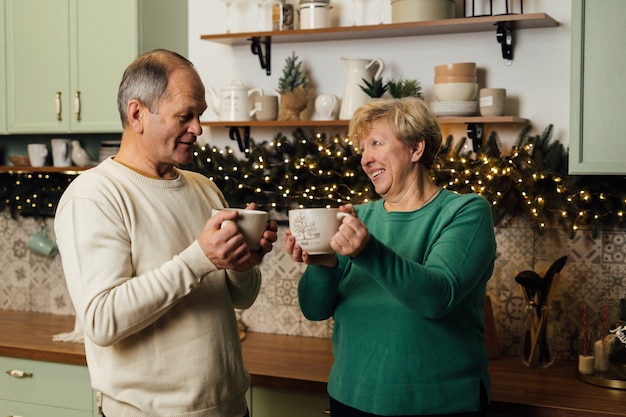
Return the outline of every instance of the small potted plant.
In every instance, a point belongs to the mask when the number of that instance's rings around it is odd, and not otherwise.
[[[381,98],[388,89],[388,84],[383,82],[382,77],[376,79],[373,75],[370,81],[363,78],[362,80],[365,85],[359,85],[359,86],[363,92],[373,99],[377,98]]]
[[[407,79],[404,80],[400,79],[396,81],[394,80],[389,80],[387,84],[390,95],[395,98],[410,97],[412,96],[422,98],[421,89],[420,81]]]
[[[302,62],[298,61],[298,57],[293,51],[292,55],[287,57],[281,78],[279,77],[277,90],[280,94],[281,98],[280,103],[280,110],[279,120],[300,120],[300,113],[307,107],[309,99],[308,89],[310,80],[308,76],[302,68]]]

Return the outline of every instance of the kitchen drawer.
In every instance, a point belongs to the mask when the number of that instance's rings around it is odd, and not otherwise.
[[[94,395],[90,385],[90,380],[87,367],[83,366],[38,361],[4,357],[0,357],[0,399],[33,404],[79,410],[91,411],[93,407],[93,399]],[[32,374],[32,376],[17,378],[6,373],[5,370],[18,370]],[[23,415],[13,411],[12,413],[0,415]],[[43,414],[49,417],[51,414]]]
[[[62,408],[37,405],[11,401],[0,400],[0,416],[41,417],[93,417],[91,411],[66,409]]]
[[[256,386],[251,387],[251,417],[323,417],[326,415],[325,411],[329,409],[328,399],[328,395],[324,393],[315,393],[274,388]]]

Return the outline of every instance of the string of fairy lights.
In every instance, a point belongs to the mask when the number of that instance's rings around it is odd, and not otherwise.
[[[582,228],[598,231],[625,227],[626,197],[626,176],[576,176],[567,174],[567,150],[557,141],[552,140],[552,126],[547,127],[541,135],[532,136],[530,124],[524,128],[509,155],[503,155],[496,133],[492,132],[482,149],[475,153],[465,148],[466,137],[458,140],[448,136],[433,166],[432,177],[437,184],[458,193],[480,193],[491,203],[495,225],[502,225],[518,216],[528,217],[539,230],[556,227],[569,229],[573,233]],[[242,155],[229,147],[197,146],[193,163],[182,167],[199,172],[214,180],[232,207],[242,207],[253,201],[262,209],[283,213],[293,207],[334,207],[348,203],[359,204],[378,198],[361,168],[358,147],[349,138],[341,135],[330,136],[297,128],[293,131],[291,139],[279,132],[272,140],[256,144],[253,139]],[[52,217],[61,193],[76,175],[51,173],[45,174],[4,174],[0,175],[0,209],[10,208],[12,215]]]

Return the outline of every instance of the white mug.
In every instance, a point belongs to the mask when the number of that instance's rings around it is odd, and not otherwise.
[[[51,141],[53,164],[56,167],[65,167],[72,166],[71,152],[72,148],[70,139],[56,138],[50,140]]]
[[[272,121],[277,119],[278,113],[278,97],[274,95],[256,95],[253,100],[254,104],[255,116],[258,121]]]
[[[341,212],[335,208],[309,208],[305,209],[290,209],[288,214],[290,231],[299,246],[305,251],[312,255],[335,253],[330,246],[330,242],[340,225],[343,217],[350,216],[350,214]]]
[[[268,212],[259,210],[252,210],[232,208],[226,208],[222,209],[213,209],[212,212],[213,217],[221,211],[238,211],[238,217],[234,220],[245,239],[247,244],[251,250],[258,250],[260,247],[259,242],[263,234],[267,227],[268,216]]]
[[[41,167],[45,165],[48,154],[48,149],[47,145],[43,144],[28,144],[27,148],[28,150],[28,154],[31,166],[36,167]]]

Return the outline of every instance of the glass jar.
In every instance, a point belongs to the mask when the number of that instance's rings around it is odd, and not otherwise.
[[[554,343],[554,327],[550,315],[550,310],[548,305],[529,302],[525,305],[524,311],[522,341],[521,355],[523,364],[530,367],[547,367],[553,364],[556,357]]]
[[[272,5],[272,25],[274,31],[290,30],[294,30],[294,17],[295,19],[294,9],[293,5],[285,0],[280,0]]]

